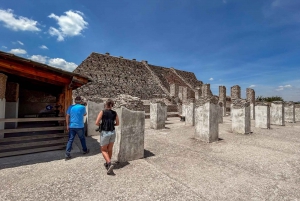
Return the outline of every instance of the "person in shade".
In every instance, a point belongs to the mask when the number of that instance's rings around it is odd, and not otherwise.
[[[110,99],[109,98],[106,102],[104,110],[100,111],[96,120],[96,125],[100,127],[101,132],[100,133],[100,140],[101,152],[106,162],[104,165],[105,166],[107,170],[107,174],[113,173],[112,172],[114,167],[111,161],[113,146],[116,138],[115,127],[119,125],[119,119],[117,114],[112,108],[114,104],[114,102]]]
[[[67,131],[69,132],[69,138],[67,144],[65,156],[66,160],[70,159],[71,157],[70,153],[72,148],[72,145],[76,135],[77,134],[80,140],[82,146],[83,154],[85,154],[89,153],[89,150],[86,145],[85,135],[84,128],[84,117],[86,114],[86,110],[85,106],[82,105],[83,99],[79,96],[78,95],[75,99],[75,104],[70,106],[67,111],[66,118]]]

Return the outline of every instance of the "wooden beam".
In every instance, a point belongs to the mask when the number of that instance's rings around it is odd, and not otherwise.
[[[55,150],[60,150],[65,148],[65,145],[58,145],[56,146],[45,147],[39,148],[31,149],[16,151],[6,152],[0,153],[0,157],[4,157],[17,155],[21,155],[25,154],[41,152]]]
[[[0,122],[37,122],[54,121],[65,121],[65,117],[46,117],[44,118],[12,118],[8,119],[0,118]]]
[[[11,144],[3,145],[0,146],[0,152],[4,150],[10,149],[14,149],[25,148],[37,146],[45,145],[45,146],[61,144],[66,144],[68,140],[68,138],[57,138],[59,139],[44,141],[31,142],[19,143],[15,143]]]
[[[44,79],[44,81],[46,80],[54,82],[63,84],[65,85],[70,83],[72,79],[72,77],[65,77],[54,72],[43,70],[45,69],[37,68],[33,67],[32,64],[22,65],[21,64],[4,59],[0,58],[0,70],[2,70],[6,72],[15,74],[22,77],[26,77],[32,79],[39,79],[40,81]]]
[[[26,136],[18,137],[1,138],[0,140],[0,144],[3,143],[12,142],[16,142],[28,140],[44,139],[55,138],[68,138],[68,134],[66,133],[60,133],[56,134],[42,134]],[[0,147],[2,146],[1,144]]]
[[[58,126],[54,127],[47,127],[31,128],[24,128],[12,129],[8,129],[0,130],[0,134],[7,133],[15,133],[28,132],[45,131],[62,130],[66,129],[65,128],[64,126]]]

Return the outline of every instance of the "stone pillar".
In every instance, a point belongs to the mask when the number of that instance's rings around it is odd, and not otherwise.
[[[219,102],[219,106],[218,119],[218,123],[223,123],[223,116],[224,110],[223,103],[221,102]]]
[[[18,118],[19,100],[19,83],[7,82],[6,89],[6,93],[5,95],[6,99],[5,114],[5,118]],[[16,122],[9,122],[5,123],[5,127],[6,129],[17,128],[18,123]]]
[[[212,95],[212,93],[210,89],[210,84],[203,84],[202,87],[202,97],[211,97]]]
[[[170,96],[177,97],[178,97],[179,87],[177,84],[173,83],[171,84],[170,85]]]
[[[250,101],[250,106],[251,114],[250,112],[251,116],[251,119],[255,119],[255,91],[253,89],[249,88],[247,88],[246,91],[246,98],[249,103]]]
[[[167,105],[162,105],[164,112],[165,118],[165,122],[167,119],[167,115],[168,117],[167,110]]]
[[[5,110],[6,98],[5,100],[6,86],[7,76],[3,74],[0,73],[0,118],[5,118]],[[3,130],[4,128],[4,122],[0,122],[0,130]],[[4,134],[0,134],[0,138],[4,138]]]
[[[236,85],[232,87],[231,88],[231,99],[232,103],[235,99],[241,99],[241,90],[240,86]]]
[[[202,95],[202,88],[198,87],[195,89],[195,100],[199,100]]]
[[[183,98],[183,86],[179,86],[178,91],[178,97],[182,102]]]
[[[187,111],[186,113],[187,107],[186,103],[183,103],[182,105],[181,116],[184,116],[185,118]]]
[[[218,114],[219,110],[217,109],[219,108],[218,103],[218,98],[215,97],[217,96],[213,96],[210,100],[206,99],[207,100],[204,99],[197,101],[195,109],[195,138],[207,142],[211,142],[218,141],[219,137],[219,133]]]
[[[226,87],[224,86],[219,86],[219,102],[223,103],[222,104],[222,108],[223,112],[222,115],[225,116],[226,116]]]
[[[88,136],[92,136],[99,135],[99,132],[94,130],[98,127],[95,124],[97,117],[100,111],[105,109],[105,103],[96,103],[88,100],[86,108],[87,112],[86,118],[87,134]]]
[[[182,87],[182,102],[183,102],[187,101],[188,97],[188,87]]]
[[[285,122],[295,123],[295,106],[294,102],[290,101],[291,102],[286,102],[284,105],[284,110]]]
[[[150,103],[150,127],[154,129],[164,129],[165,127],[165,113],[163,107],[161,103]]]
[[[300,104],[295,104],[295,121],[298,122],[300,121]]]
[[[260,128],[265,128],[270,129],[270,106],[262,103],[255,106],[255,112],[256,110],[255,117],[255,127]]]
[[[284,126],[285,124],[284,107],[284,103],[281,101],[273,101],[271,104],[270,112],[271,116],[271,124]]]
[[[249,134],[251,131],[251,127],[250,108],[250,103],[245,100],[241,99],[235,99],[232,103],[232,130],[234,133],[245,134]]]
[[[185,125],[194,126],[195,124],[195,119],[194,115],[195,111],[195,103],[191,103],[193,102],[190,103],[187,105],[186,106],[185,124]]]
[[[116,126],[116,138],[113,149],[113,159],[119,162],[125,162],[139,159],[144,157],[144,144],[145,122],[145,111],[133,111],[126,108],[122,106],[121,108],[116,109],[120,122],[119,126]]]

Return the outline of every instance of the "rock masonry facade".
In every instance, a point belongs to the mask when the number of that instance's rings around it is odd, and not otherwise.
[[[107,53],[105,54],[93,53],[77,67],[74,72],[88,77],[93,81],[72,92],[74,96],[79,95],[83,96],[89,100],[92,100],[96,102],[102,98],[114,98],[122,94],[127,94],[131,96],[137,97],[143,100],[149,100],[156,97],[159,94],[164,94],[170,98],[170,85],[173,84],[180,86],[186,87],[193,92],[197,86],[201,86],[202,82],[197,79],[194,73],[179,70],[172,68],[168,68],[152,65],[145,61],[141,61],[131,60],[120,57],[111,56]]]

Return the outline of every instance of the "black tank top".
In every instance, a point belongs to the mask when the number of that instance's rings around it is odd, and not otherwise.
[[[103,109],[103,114],[102,118],[101,129],[103,131],[114,131],[115,129],[114,125],[115,123],[117,113],[116,112],[112,110],[106,110],[108,109],[104,110]]]

